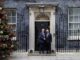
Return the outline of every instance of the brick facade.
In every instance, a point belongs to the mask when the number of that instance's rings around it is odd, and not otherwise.
[[[65,48],[69,49],[69,46],[73,47],[77,46],[74,44],[77,44],[77,41],[72,41],[72,42],[67,40],[68,32],[68,8],[71,7],[80,7],[80,0],[6,0],[4,3],[4,7],[7,8],[16,8],[17,12],[17,16],[18,14],[17,19],[17,40],[18,38],[20,45],[21,43],[21,47],[23,45],[25,46],[21,48],[24,49],[26,49],[26,41],[27,43],[27,48],[28,46],[28,42],[29,38],[28,40],[29,34],[29,7],[24,3],[28,2],[32,2],[36,3],[39,2],[37,3],[42,2],[47,2],[45,3],[52,2],[57,2],[58,4],[57,8],[56,9],[56,14],[55,12],[56,16],[56,21],[55,19],[56,23],[55,21],[56,25],[56,49],[57,47],[60,48],[66,49]]]

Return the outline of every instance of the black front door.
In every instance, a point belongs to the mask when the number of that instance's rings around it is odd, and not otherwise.
[[[40,33],[42,28],[46,28],[44,29],[49,28],[50,24],[50,22],[35,22],[35,51],[38,51],[39,50],[38,45],[38,39],[39,33]]]

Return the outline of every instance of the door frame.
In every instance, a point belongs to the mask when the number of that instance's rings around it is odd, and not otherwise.
[[[34,8],[36,9],[36,7],[30,7],[29,8],[29,51],[32,50],[33,50],[34,53],[35,49],[35,23],[36,19],[35,21],[34,10],[35,12]],[[55,35],[54,37],[55,33],[55,7],[51,7],[53,8],[49,9],[50,15],[50,32],[52,35],[52,41],[51,46],[51,50],[55,50]],[[49,7],[48,6],[48,8],[49,8]],[[39,21],[38,20],[38,22],[39,22]]]

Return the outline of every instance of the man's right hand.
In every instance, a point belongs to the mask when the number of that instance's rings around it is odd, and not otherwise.
[[[45,38],[44,39],[45,41]]]

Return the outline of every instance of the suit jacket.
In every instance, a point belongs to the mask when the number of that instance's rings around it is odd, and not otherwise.
[[[39,42],[40,43],[44,43],[45,39],[44,40],[45,36],[45,32],[43,35],[42,31],[39,35],[38,43]]]
[[[46,32],[46,41],[47,43],[51,43],[52,41],[52,37],[51,33],[48,33],[48,36]]]

